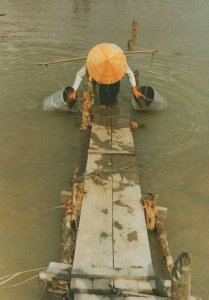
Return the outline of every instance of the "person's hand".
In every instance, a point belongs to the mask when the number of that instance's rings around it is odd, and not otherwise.
[[[138,90],[136,86],[135,86],[132,88],[134,96],[137,98],[142,97],[144,98],[144,95]]]
[[[68,95],[68,99],[71,100],[75,100],[77,95],[77,94],[76,90],[74,90]]]

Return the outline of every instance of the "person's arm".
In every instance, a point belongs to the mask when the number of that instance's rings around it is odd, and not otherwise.
[[[135,77],[133,71],[128,67],[130,66],[127,66],[126,71],[127,72],[125,72],[127,76],[132,87],[133,94],[134,94],[136,98],[140,97],[141,96],[145,96],[137,89]]]
[[[83,66],[77,73],[75,79],[74,84],[73,82],[72,88],[74,89],[69,96],[69,99],[74,100],[76,99],[77,94],[77,90],[79,87],[81,83],[83,78],[86,74],[86,66]]]

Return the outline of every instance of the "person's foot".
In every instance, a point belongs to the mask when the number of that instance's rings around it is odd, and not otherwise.
[[[106,109],[108,107],[106,105],[102,104],[100,106],[101,109]]]

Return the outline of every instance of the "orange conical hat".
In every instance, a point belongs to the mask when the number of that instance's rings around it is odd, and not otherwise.
[[[92,48],[88,54],[87,59],[87,63],[86,63],[89,74],[93,79],[100,83],[105,84],[112,84],[122,79],[124,75],[127,66],[126,57],[121,48],[114,44],[105,43],[101,43]]]

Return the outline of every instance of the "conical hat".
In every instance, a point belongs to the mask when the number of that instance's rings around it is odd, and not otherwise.
[[[123,50],[116,45],[107,43],[103,43],[97,45],[91,49],[87,57],[87,63],[86,63],[89,74],[93,79],[100,83],[105,84],[112,84],[122,79],[125,73],[127,66],[126,57],[123,52]]]

